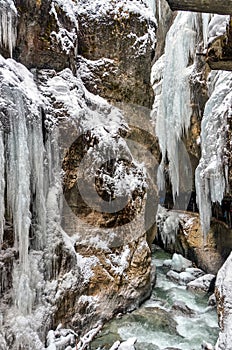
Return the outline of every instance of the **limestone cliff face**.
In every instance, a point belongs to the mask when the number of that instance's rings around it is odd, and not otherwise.
[[[90,5],[83,1],[79,10],[79,45],[78,47],[80,71],[83,80],[90,91],[94,93],[98,93],[112,103],[119,102],[132,103],[151,108],[153,101],[153,93],[150,83],[149,73],[151,69],[151,64],[155,51],[154,23],[151,16],[147,18],[143,13],[139,14],[131,11],[129,7],[115,1],[108,4],[101,3],[99,6],[94,3]]]
[[[150,245],[154,236],[153,228],[157,203],[157,192],[149,168],[154,169],[147,153],[156,153],[156,138],[149,134],[144,121],[137,124],[134,118],[149,114],[145,109],[151,107],[153,95],[149,79],[155,43],[155,20],[145,5],[139,1],[121,1],[118,8],[118,2],[106,1],[103,6],[97,0],[91,3],[84,1],[17,1],[5,0],[0,5],[1,20],[8,17],[7,30],[0,33],[2,42],[1,52],[1,96],[0,105],[2,129],[0,135],[0,165],[1,177],[0,192],[1,208],[0,213],[2,225],[0,237],[1,251],[0,256],[2,277],[0,291],[3,302],[1,306],[2,322],[0,338],[4,349],[26,348],[29,343],[32,349],[42,349],[45,345],[46,332],[60,323],[80,331],[90,328],[99,320],[104,321],[119,312],[124,312],[137,306],[150,294],[152,283]],[[139,112],[129,116],[133,108],[127,103],[136,104]],[[140,144],[145,145],[145,149],[138,159]],[[147,158],[148,169],[141,163]],[[113,106],[120,103],[124,106],[120,109]],[[133,148],[128,146],[127,140],[131,140]],[[140,135],[140,141],[136,142],[135,135]],[[17,34],[12,28],[17,23]]]
[[[75,71],[75,59],[77,48],[78,25],[77,20],[77,10],[75,2],[70,2],[68,6],[71,8],[67,11],[65,3],[63,5],[58,1],[45,1],[19,0],[15,2],[18,12],[18,19],[17,32],[20,33],[17,37],[16,44],[14,51],[14,58],[29,68],[44,69],[50,69],[61,70],[70,66]]]

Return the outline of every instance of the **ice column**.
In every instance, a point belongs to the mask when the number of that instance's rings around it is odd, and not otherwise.
[[[157,114],[156,131],[162,153],[162,159],[158,173],[158,185],[161,190],[164,186],[164,169],[166,154],[169,161],[169,173],[172,184],[173,192],[173,198],[179,194],[180,175],[179,174],[179,165],[180,161],[179,142],[184,132],[188,130],[190,124],[191,112],[190,92],[189,79],[193,69],[193,65],[190,65],[190,60],[193,56],[195,51],[196,35],[196,24],[197,14],[185,12],[179,12],[176,17],[174,22],[167,35],[165,47],[165,57],[163,79],[162,90]]]
[[[0,247],[3,241],[4,226],[5,222],[5,205],[4,201],[5,185],[5,163],[4,146],[3,133],[4,132],[0,131]]]
[[[12,57],[13,48],[14,48],[16,42],[17,32],[17,27],[16,29],[17,21],[17,10],[14,4],[13,0],[0,0],[0,46],[1,46],[8,49],[9,51],[10,57]]]
[[[44,151],[43,137],[41,115],[37,118],[34,117],[32,121],[30,121],[28,128],[28,141],[30,153],[31,180],[31,195],[33,196],[32,203],[32,222],[31,227],[32,237],[35,237],[35,244],[34,248],[37,250],[43,249],[45,244],[46,236],[46,207],[45,203],[46,189],[46,184],[44,170]]]
[[[221,202],[223,198],[227,183],[227,160],[225,151],[227,147],[226,142],[227,122],[227,118],[232,116],[232,73],[224,71],[212,71],[208,79],[208,85],[210,97],[206,104],[201,127],[201,146],[202,154],[200,162],[196,170],[195,177],[197,198],[201,219],[201,224],[205,235],[207,233],[210,227],[211,211],[211,202]]]
[[[26,119],[23,99],[19,91],[15,90],[15,104],[17,109],[17,113],[11,113],[10,120],[10,132],[8,138],[8,148],[7,195],[7,201],[12,214],[15,237],[15,243],[19,251],[20,264],[25,272],[28,268],[28,242],[30,222],[31,222],[29,209],[30,207],[30,166],[29,151],[27,141],[27,134]]]
[[[15,263],[14,274],[14,283],[15,301],[21,313],[26,313],[30,311],[31,307],[31,301],[32,297],[29,285],[29,262],[28,258],[29,240],[29,231],[31,222],[30,205],[30,174],[31,170],[28,145],[27,140],[28,135],[26,123],[26,113],[22,96],[20,90],[16,89],[12,92],[17,113],[15,112],[10,113],[10,132],[8,136],[8,143],[7,147],[8,151],[7,182],[7,197],[8,209],[12,216],[15,240],[15,245],[19,252],[19,261],[17,265]]]

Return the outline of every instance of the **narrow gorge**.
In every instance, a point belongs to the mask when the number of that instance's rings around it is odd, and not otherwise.
[[[176,343],[183,337],[176,323],[170,324],[169,316],[165,316],[165,323],[170,330],[171,348],[158,341],[159,346],[146,339],[141,343],[132,338],[111,339],[112,343],[106,345],[91,341],[111,322],[122,322],[120,317],[126,313],[129,324],[134,317],[141,317],[142,308],[153,298],[159,298],[160,281],[165,279],[165,288],[173,287],[173,281],[179,285],[173,299],[175,312],[187,312],[187,323],[191,326],[191,314],[207,309],[207,298],[217,309],[219,331],[212,320],[214,332],[212,339],[198,339],[193,349],[232,350],[232,196],[231,192],[232,178],[231,136],[232,132],[232,1],[190,0],[0,0],[0,291],[0,350],[74,350],[95,349],[128,350],[170,349],[187,350]],[[175,303],[178,293],[188,300],[183,289],[197,289],[197,278],[203,279],[204,307],[193,304],[193,310],[187,305]],[[160,247],[173,255],[172,260],[159,266]],[[156,316],[148,308],[150,329],[164,317],[159,310]],[[166,277],[160,277],[160,268],[165,270],[168,265],[171,270]],[[159,300],[161,308],[170,295],[165,294],[164,299]],[[174,268],[178,256],[182,265]]]

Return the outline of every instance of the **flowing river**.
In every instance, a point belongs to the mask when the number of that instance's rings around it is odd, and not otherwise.
[[[163,266],[163,261],[170,258],[169,254],[161,250],[156,250],[152,257],[157,269],[157,280],[150,299],[143,304],[139,309],[113,320],[106,325],[99,336],[91,345],[91,350],[98,350],[102,349],[107,350],[118,340],[123,341],[131,337],[136,337],[137,341],[135,345],[136,350],[161,350],[165,349],[188,350],[198,350],[202,349],[201,345],[205,342],[215,345],[218,335],[218,329],[216,308],[208,306],[208,302],[209,294],[193,292],[178,284],[169,280],[166,276],[168,269]]]

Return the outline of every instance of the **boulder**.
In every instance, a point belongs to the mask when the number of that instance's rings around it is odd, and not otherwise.
[[[169,272],[168,270],[167,276],[169,279],[175,282],[179,283],[179,279],[180,277],[178,272],[171,270]]]
[[[173,270],[179,272],[183,271],[187,268],[192,267],[192,262],[189,260],[185,258],[180,254],[174,253],[172,258],[172,262],[171,266]]]
[[[123,342],[119,345],[118,350],[135,350],[134,344],[135,344],[137,340],[134,336],[133,338],[129,338],[129,339]]]
[[[205,275],[200,277],[192,281],[187,284],[187,289],[193,290],[196,291],[203,292],[207,293],[213,290],[214,288],[215,279],[215,275],[211,274],[207,274]]]
[[[172,306],[171,310],[175,313],[175,315],[177,314],[191,316],[189,317],[196,315],[195,311],[194,311],[187,306],[184,302],[180,301],[176,301]]]

